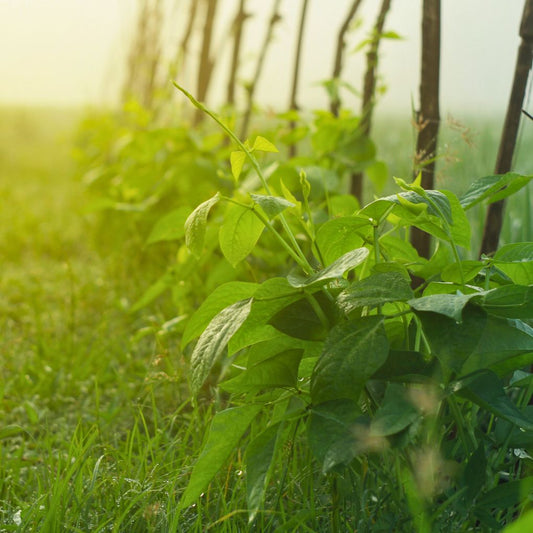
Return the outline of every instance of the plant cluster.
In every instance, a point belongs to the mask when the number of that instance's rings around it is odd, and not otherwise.
[[[302,170],[296,188],[265,174],[254,155],[259,151],[276,152],[274,145],[261,136],[252,143],[243,143],[213,114],[180,88],[198,108],[213,117],[239,147],[231,155],[231,170],[238,183],[246,163],[259,186],[250,191],[248,179],[229,196],[218,193],[197,207],[185,222],[185,242],[192,255],[202,256],[212,224],[217,227],[220,250],[229,263],[236,266],[255,253],[263,254],[259,239],[272,239],[287,271],[260,281],[232,281],[216,287],[186,324],[181,344],[185,347],[197,339],[190,356],[192,392],[199,395],[214,370],[227,407],[214,416],[206,441],[179,506],[184,510],[200,497],[223,464],[242,443],[245,455],[248,511],[252,524],[262,512],[278,460],[289,461],[294,442],[304,438],[322,472],[332,478],[332,524],[386,530],[393,524],[406,530],[431,531],[470,525],[489,531],[511,522],[526,508],[533,485],[528,450],[533,441],[533,418],[528,406],[533,390],[529,366],[533,361],[533,330],[528,322],[533,318],[533,243],[506,244],[492,256],[470,261],[462,258],[472,239],[466,211],[483,201],[493,202],[519,191],[533,176],[508,174],[477,179],[460,199],[450,191],[423,190],[418,177],[412,184],[396,178],[400,191],[339,215],[333,207],[336,196],[325,195],[325,218],[313,210],[309,202],[314,186]],[[413,226],[434,237],[436,248],[429,259],[421,258],[407,240]],[[341,503],[358,499],[353,515],[343,512]],[[284,475],[276,486],[282,498]]]

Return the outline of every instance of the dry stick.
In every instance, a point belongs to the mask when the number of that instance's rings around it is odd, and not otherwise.
[[[297,97],[302,47],[308,3],[308,0],[303,0],[298,33],[297,38],[296,52],[295,56],[290,102],[289,106],[290,110],[298,110],[299,108],[297,101]],[[294,143],[289,146],[289,156],[293,158],[296,154],[296,144]],[[292,131],[295,127],[295,122],[291,121],[288,128]]]
[[[162,9],[161,0],[156,0],[150,15],[152,23],[148,39],[150,45],[147,57],[147,62],[146,83],[144,87],[144,96],[143,100],[145,104],[149,108],[153,106],[153,98],[156,85],[156,79],[157,71],[161,58],[161,45],[160,38],[162,27],[163,16]]]
[[[206,5],[205,20],[203,32],[202,46],[200,53],[200,61],[198,73],[197,92],[198,100],[205,101],[211,78],[214,62],[211,56],[211,43],[218,0],[205,0]],[[200,123],[204,116],[202,112],[197,109],[194,118],[194,125]]]
[[[524,7],[519,33],[521,38],[521,43],[519,47],[512,88],[495,167],[495,174],[501,174],[511,171],[512,161],[518,133],[521,111],[533,58],[533,0],[527,0]],[[480,254],[488,254],[496,251],[503,223],[504,199],[490,205],[486,216]]]
[[[229,79],[227,89],[227,103],[230,105],[234,105],[235,101],[235,88],[242,40],[242,36],[244,23],[249,16],[245,11],[245,6],[246,0],[240,0],[238,10],[233,23],[233,33],[234,37]]]
[[[437,152],[437,143],[440,120],[439,107],[440,46],[440,0],[424,0],[423,6],[422,29],[422,51],[420,97],[420,109],[417,115],[417,125],[418,131],[414,171],[416,175],[420,171],[422,175],[421,186],[426,189],[434,189],[435,160]],[[414,227],[411,230],[411,242],[418,252],[420,256],[428,258],[430,254],[431,240],[430,235]]]
[[[247,88],[247,104],[241,127],[240,136],[241,139],[246,138],[252,111],[253,104],[253,100],[258,81],[261,74],[267,51],[273,37],[273,31],[276,24],[282,18],[278,11],[282,0],[274,0],[272,12],[267,30],[256,66],[255,72],[252,80]]]
[[[185,67],[185,63],[187,56],[189,44],[192,34],[196,17],[198,10],[199,0],[191,0],[191,3],[186,28],[182,39],[179,46],[177,57],[175,62],[176,64],[175,69],[177,70],[180,66],[183,70]]]
[[[335,55],[332,77],[332,81],[337,84],[340,80],[343,66],[344,54],[346,43],[345,38],[350,26],[351,22],[355,16],[363,0],[354,0],[343,23],[340,28],[337,39],[337,45]],[[330,110],[333,115],[338,116],[341,103],[338,86],[334,94],[331,99],[330,104]]]
[[[362,107],[362,114],[359,129],[363,140],[367,139],[370,134],[372,122],[372,115],[375,102],[376,82],[376,74],[378,62],[378,50],[381,40],[386,17],[390,9],[391,0],[383,0],[381,6],[375,25],[372,39],[367,54],[367,68],[364,79]],[[362,204],[363,187],[363,176],[362,172],[358,172],[351,175],[351,194],[357,198],[360,204]]]

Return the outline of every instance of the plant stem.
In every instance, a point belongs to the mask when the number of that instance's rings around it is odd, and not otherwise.
[[[204,105],[193,97],[188,91],[175,82],[173,82],[174,86],[190,100],[193,105],[208,115],[222,128],[247,156],[258,176],[267,194],[272,195],[270,188],[257,160],[252,153],[230,128],[227,127],[216,114],[211,111]],[[293,247],[300,259],[297,263],[301,266],[305,273],[309,275],[313,273],[313,269],[309,263],[305,255],[297,242],[295,237],[282,213],[279,216],[281,224],[286,232]]]

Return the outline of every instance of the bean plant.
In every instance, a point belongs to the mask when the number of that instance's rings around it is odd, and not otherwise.
[[[461,198],[447,190],[423,190],[418,177],[412,183],[396,178],[397,191],[339,216],[326,204],[327,217],[317,215],[308,204],[313,185],[302,170],[296,187],[290,188],[281,179],[271,181],[256,159],[261,152],[278,152],[275,146],[262,135],[244,143],[215,115],[177,85],[195,106],[211,116],[236,144],[229,161],[236,186],[232,195],[217,193],[197,207],[185,221],[185,241],[191,255],[199,257],[206,253],[206,236],[217,226],[219,248],[228,262],[236,267],[255,255],[259,239],[274,243],[287,272],[256,281],[235,280],[216,287],[186,323],[181,345],[190,352],[191,388],[197,398],[215,378],[222,400],[179,505],[183,512],[200,499],[219,470],[237,450],[245,456],[248,512],[251,525],[269,523],[265,500],[274,489],[282,499],[286,472],[296,443],[303,440],[325,479],[331,482],[331,523],[336,530],[380,531],[497,530],[516,519],[527,507],[533,488],[529,450],[533,444],[533,414],[529,405],[533,389],[533,327],[533,242],[503,245],[493,256],[472,260],[463,259],[472,239],[466,211],[482,202],[493,202],[519,191],[533,177],[510,173],[476,179]],[[434,250],[429,260],[420,257],[407,239],[412,226],[434,237]],[[241,180],[245,168],[258,186],[250,190],[250,179]]]

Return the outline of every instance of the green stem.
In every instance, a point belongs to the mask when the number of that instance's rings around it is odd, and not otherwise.
[[[312,293],[305,292],[305,297],[310,304],[320,321],[322,325],[326,330],[330,329],[329,321],[327,317],[316,299]]]
[[[477,448],[477,444],[470,434],[468,439],[467,435],[464,429],[466,423],[462,414],[453,396],[449,396],[447,400],[454,418],[459,435],[467,454]]]
[[[266,179],[257,160],[249,149],[245,145],[235,134],[235,133],[222,122],[218,116],[197,100],[185,89],[175,82],[173,82],[174,86],[190,100],[193,105],[205,113],[215,121],[219,125],[247,156],[258,176],[267,194],[272,195],[271,191]],[[306,257],[299,245],[283,214],[279,214],[280,221],[289,238],[294,249],[301,259],[298,263],[308,275],[312,274],[313,270]]]

